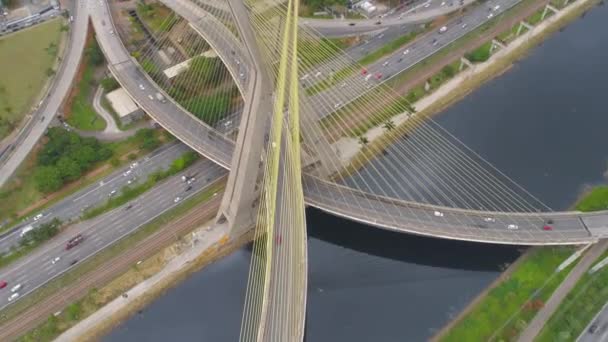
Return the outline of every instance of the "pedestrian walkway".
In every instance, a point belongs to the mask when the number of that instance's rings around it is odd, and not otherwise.
[[[602,240],[590,248],[576,266],[572,269],[568,275],[552,295],[540,311],[536,314],[534,318],[522,333],[519,339],[520,342],[532,342],[569,292],[571,291],[578,281],[586,272],[591,266],[603,253],[608,247],[608,240]]]

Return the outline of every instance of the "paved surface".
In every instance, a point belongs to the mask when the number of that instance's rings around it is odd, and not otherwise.
[[[591,266],[602,254],[608,247],[608,240],[603,240],[590,248],[580,261],[574,267],[548,300],[540,311],[536,314],[534,318],[519,337],[519,341],[524,342],[532,342],[552,315],[556,310],[562,301]]]
[[[330,213],[378,227],[403,232],[445,238],[484,242],[515,244],[567,244],[591,242],[608,235],[608,212],[603,212],[583,216],[579,213],[508,214],[446,208],[414,203],[367,194],[306,175],[304,179],[304,189],[307,203]],[[102,29],[97,36],[103,51],[111,50],[109,57],[111,71],[139,105],[158,122],[190,147],[226,168],[230,167],[235,143],[227,137],[214,131],[171,101],[164,103],[150,101],[137,85],[144,84],[146,89],[157,89],[156,84],[145,75],[132,60],[127,58],[112,60],[114,56],[129,56],[118,37],[107,33],[110,29]],[[423,46],[421,56],[437,49],[467,33],[476,24],[470,24],[465,27],[459,26],[442,34],[434,33],[424,37],[416,43],[418,47]],[[473,19],[463,18],[479,25],[487,20],[489,4],[467,14]],[[103,18],[104,10],[94,11],[93,22],[97,29],[97,23],[111,20],[110,16]],[[553,220],[552,231],[543,231],[543,226],[548,219]],[[351,84],[349,89],[358,89],[366,81],[360,80]],[[516,224],[518,229],[506,229],[509,224]],[[502,5],[494,14],[506,9],[507,5]],[[433,46],[432,41],[436,36],[439,43]],[[433,211],[440,211],[444,216],[436,216]],[[494,222],[484,222],[490,215]],[[514,0],[507,0],[509,4],[515,4]],[[342,89],[342,94],[350,93]],[[412,51],[408,55],[416,56]]]
[[[5,341],[12,340],[43,322],[52,314],[63,309],[67,303],[73,302],[86,295],[91,288],[99,288],[129,269],[139,260],[143,260],[151,256],[161,248],[175,241],[175,237],[184,234],[195,225],[205,221],[214,216],[219,205],[219,195],[195,210],[191,210],[188,214],[167,224],[157,232],[153,234],[136,244],[132,248],[100,265],[94,272],[90,272],[78,281],[62,288],[50,296],[41,301],[18,316],[4,324],[0,330],[0,340]]]
[[[102,97],[104,94],[104,90],[102,86],[99,86],[96,91],[94,97],[93,102],[93,106],[95,110],[106,122],[106,127],[104,130],[105,133],[118,134],[122,132],[118,127],[112,115],[102,106],[101,101]]]
[[[88,23],[88,13],[86,5],[84,1],[77,1],[77,6],[71,11],[74,18],[70,32],[71,36],[67,50],[56,76],[54,83],[49,93],[49,96],[44,99],[42,104],[39,109],[32,114],[32,118],[17,136],[15,141],[11,144],[9,152],[3,154],[0,160],[0,187],[4,184],[26,157],[42,136],[57,113],[63,101],[71,89],[73,81],[80,64],[80,60],[84,50],[87,33]]]
[[[608,302],[598,313],[591,321],[578,338],[577,342],[608,342]]]
[[[122,188],[128,185],[133,185],[146,180],[149,174],[162,169],[166,169],[171,165],[172,161],[190,149],[180,143],[174,143],[160,148],[147,156],[136,161],[138,165],[133,168],[129,165],[118,170],[96,183],[88,186],[69,196],[39,213],[44,216],[40,219],[35,221],[33,215],[11,230],[0,235],[0,253],[8,253],[11,247],[19,244],[21,230],[25,227],[30,225],[36,227],[53,219],[57,218],[64,222],[77,220],[84,210],[98,206],[106,202],[111,192],[116,190],[118,195]]]
[[[144,224],[152,220],[226,175],[226,171],[208,160],[203,160],[196,163],[190,168],[158,185],[129,203],[97,217],[74,225],[31,253],[5,268],[0,270],[0,279],[8,282],[8,288],[21,283],[22,289],[18,291],[22,297],[71,268],[72,261],[81,261],[110,245],[122,237],[132,233]],[[81,234],[85,237],[83,242],[69,250],[65,250],[66,242],[77,234]],[[193,189],[186,191],[187,185],[180,179],[181,175],[189,175],[196,174],[196,180],[191,185]],[[0,300],[0,309],[10,304],[7,300]],[[61,258],[57,263],[51,263],[57,257]],[[8,299],[9,291],[2,291]]]

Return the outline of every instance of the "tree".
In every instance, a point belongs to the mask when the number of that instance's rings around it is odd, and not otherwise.
[[[152,150],[156,148],[160,145],[160,143],[156,137],[153,130],[149,129],[141,129],[136,132],[136,137],[140,143],[140,148],[147,150]]]
[[[63,181],[60,173],[56,167],[52,166],[42,166],[37,170],[34,178],[36,186],[38,190],[44,193],[49,193],[57,190],[63,185]]]
[[[120,85],[117,80],[112,77],[107,77],[103,79],[100,82],[101,85],[106,92],[110,92],[111,91],[119,88],[121,86]]]
[[[93,43],[87,48],[85,53],[89,59],[90,63],[95,66],[98,66],[104,63],[104,57],[102,52],[99,46],[95,40],[93,40]]]
[[[64,156],[57,162],[56,167],[59,171],[60,175],[64,182],[68,182],[73,181],[79,178],[82,174],[82,170],[80,166],[77,161],[66,156]]]
[[[452,78],[456,73],[455,67],[452,65],[447,65],[442,68],[442,73],[448,78]]]
[[[359,137],[359,143],[363,146],[367,146],[365,145],[369,144],[369,140],[366,136],[362,135],[360,136]]]
[[[385,122],[384,127],[387,131],[390,131],[394,129],[395,127],[395,126],[392,120],[389,120]]]

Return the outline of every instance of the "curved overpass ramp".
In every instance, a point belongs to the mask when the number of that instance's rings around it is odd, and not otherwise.
[[[322,180],[310,175],[305,175],[303,184],[307,204],[333,214],[388,230],[441,238],[501,244],[532,245],[581,244],[596,241],[600,238],[608,237],[608,211],[590,214],[574,212],[552,213],[494,213],[479,211],[465,210],[414,203],[392,198],[385,198]],[[165,128],[193,149],[229,170],[235,142],[197,119],[171,100],[164,103],[148,99],[146,91],[139,90],[139,83],[147,88],[162,92],[129,55],[119,38],[109,33],[109,28],[102,23],[113,23],[106,6],[92,13],[93,24],[97,32],[97,38],[108,60],[112,72],[116,78],[142,108]],[[553,229],[549,231],[543,230],[543,225],[550,219]],[[438,209],[444,214],[440,217],[433,215]],[[517,229],[506,229],[509,224],[517,225]],[[489,217],[493,222],[486,222]]]

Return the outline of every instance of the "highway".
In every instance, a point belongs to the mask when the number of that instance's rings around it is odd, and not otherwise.
[[[36,227],[42,223],[48,222],[54,218],[58,218],[63,222],[76,221],[85,209],[98,206],[106,202],[111,192],[116,190],[118,195],[123,187],[136,184],[147,179],[148,175],[156,171],[167,168],[171,165],[172,161],[190,149],[180,143],[172,143],[156,150],[145,157],[135,161],[137,167],[126,166],[114,172],[98,182],[84,188],[42,211],[43,217],[35,221],[33,215],[28,219],[24,221],[7,233],[2,234],[0,238],[0,253],[9,252],[11,246],[18,245],[22,228],[29,225]]]
[[[32,113],[31,118],[10,146],[0,159],[0,187],[6,182],[40,139],[57,113],[63,101],[72,87],[75,76],[78,70],[85,45],[88,29],[88,12],[85,1],[77,1],[77,5],[72,12],[74,20],[71,24],[70,37],[65,56],[56,74],[54,82],[49,91],[49,95],[44,99],[39,109]]]
[[[603,306],[600,312],[595,316],[589,324],[583,331],[576,341],[577,342],[608,342],[608,303]]]
[[[453,239],[493,243],[528,245],[563,244],[577,244],[596,241],[599,237],[608,236],[608,212],[601,212],[593,214],[583,214],[574,212],[562,213],[490,213],[473,210],[466,210],[415,203],[363,193],[355,189],[346,188],[337,184],[329,183],[309,175],[304,175],[304,187],[306,202],[327,212],[353,220],[386,229],[407,233]],[[193,149],[226,168],[230,166],[235,143],[227,137],[216,132],[171,101],[164,103],[149,100],[137,86],[143,83],[146,89],[154,89],[158,86],[143,73],[133,61],[121,63],[111,62],[110,69],[117,79],[143,109],[164,127]],[[440,37],[442,45],[465,34],[473,25],[462,28],[450,29]],[[487,19],[488,5],[484,5],[480,10],[471,11],[479,24]],[[432,33],[415,44],[427,43],[424,51],[436,51],[437,47],[429,43],[437,33]],[[107,39],[115,39],[120,46],[119,38],[104,31],[98,32],[98,36],[103,35],[108,37],[99,40],[104,50],[103,42]],[[479,223],[489,215],[496,216],[495,222],[488,224]],[[544,223],[553,220],[551,231],[543,230]],[[502,5],[495,13],[505,10],[507,5]],[[514,229],[507,229],[508,224],[516,225]],[[354,87],[358,87],[362,81],[354,82]],[[434,211],[440,211],[442,216],[435,215]],[[514,4],[514,0],[509,0],[508,4]],[[103,11],[93,13],[101,15]],[[113,20],[109,17],[102,20]]]
[[[0,298],[0,310],[10,304],[7,299],[10,295],[10,288],[20,283],[23,287],[18,291],[21,298],[52,279],[62,274],[71,268],[74,261],[80,262],[100,251],[121,238],[133,232],[143,225],[219,180],[227,174],[225,170],[208,160],[201,160],[183,172],[165,181],[129,203],[132,207],[128,209],[128,205],[124,205],[93,219],[75,224],[59,235],[7,267],[0,270],[0,280],[8,281],[8,286],[0,291],[0,295],[6,298]],[[84,238],[83,242],[69,250],[65,250],[66,242],[78,234],[82,234]],[[181,175],[191,175],[196,173],[196,180],[191,183],[192,189],[187,191],[187,185],[180,179]],[[51,262],[57,257],[61,259],[55,263]]]

